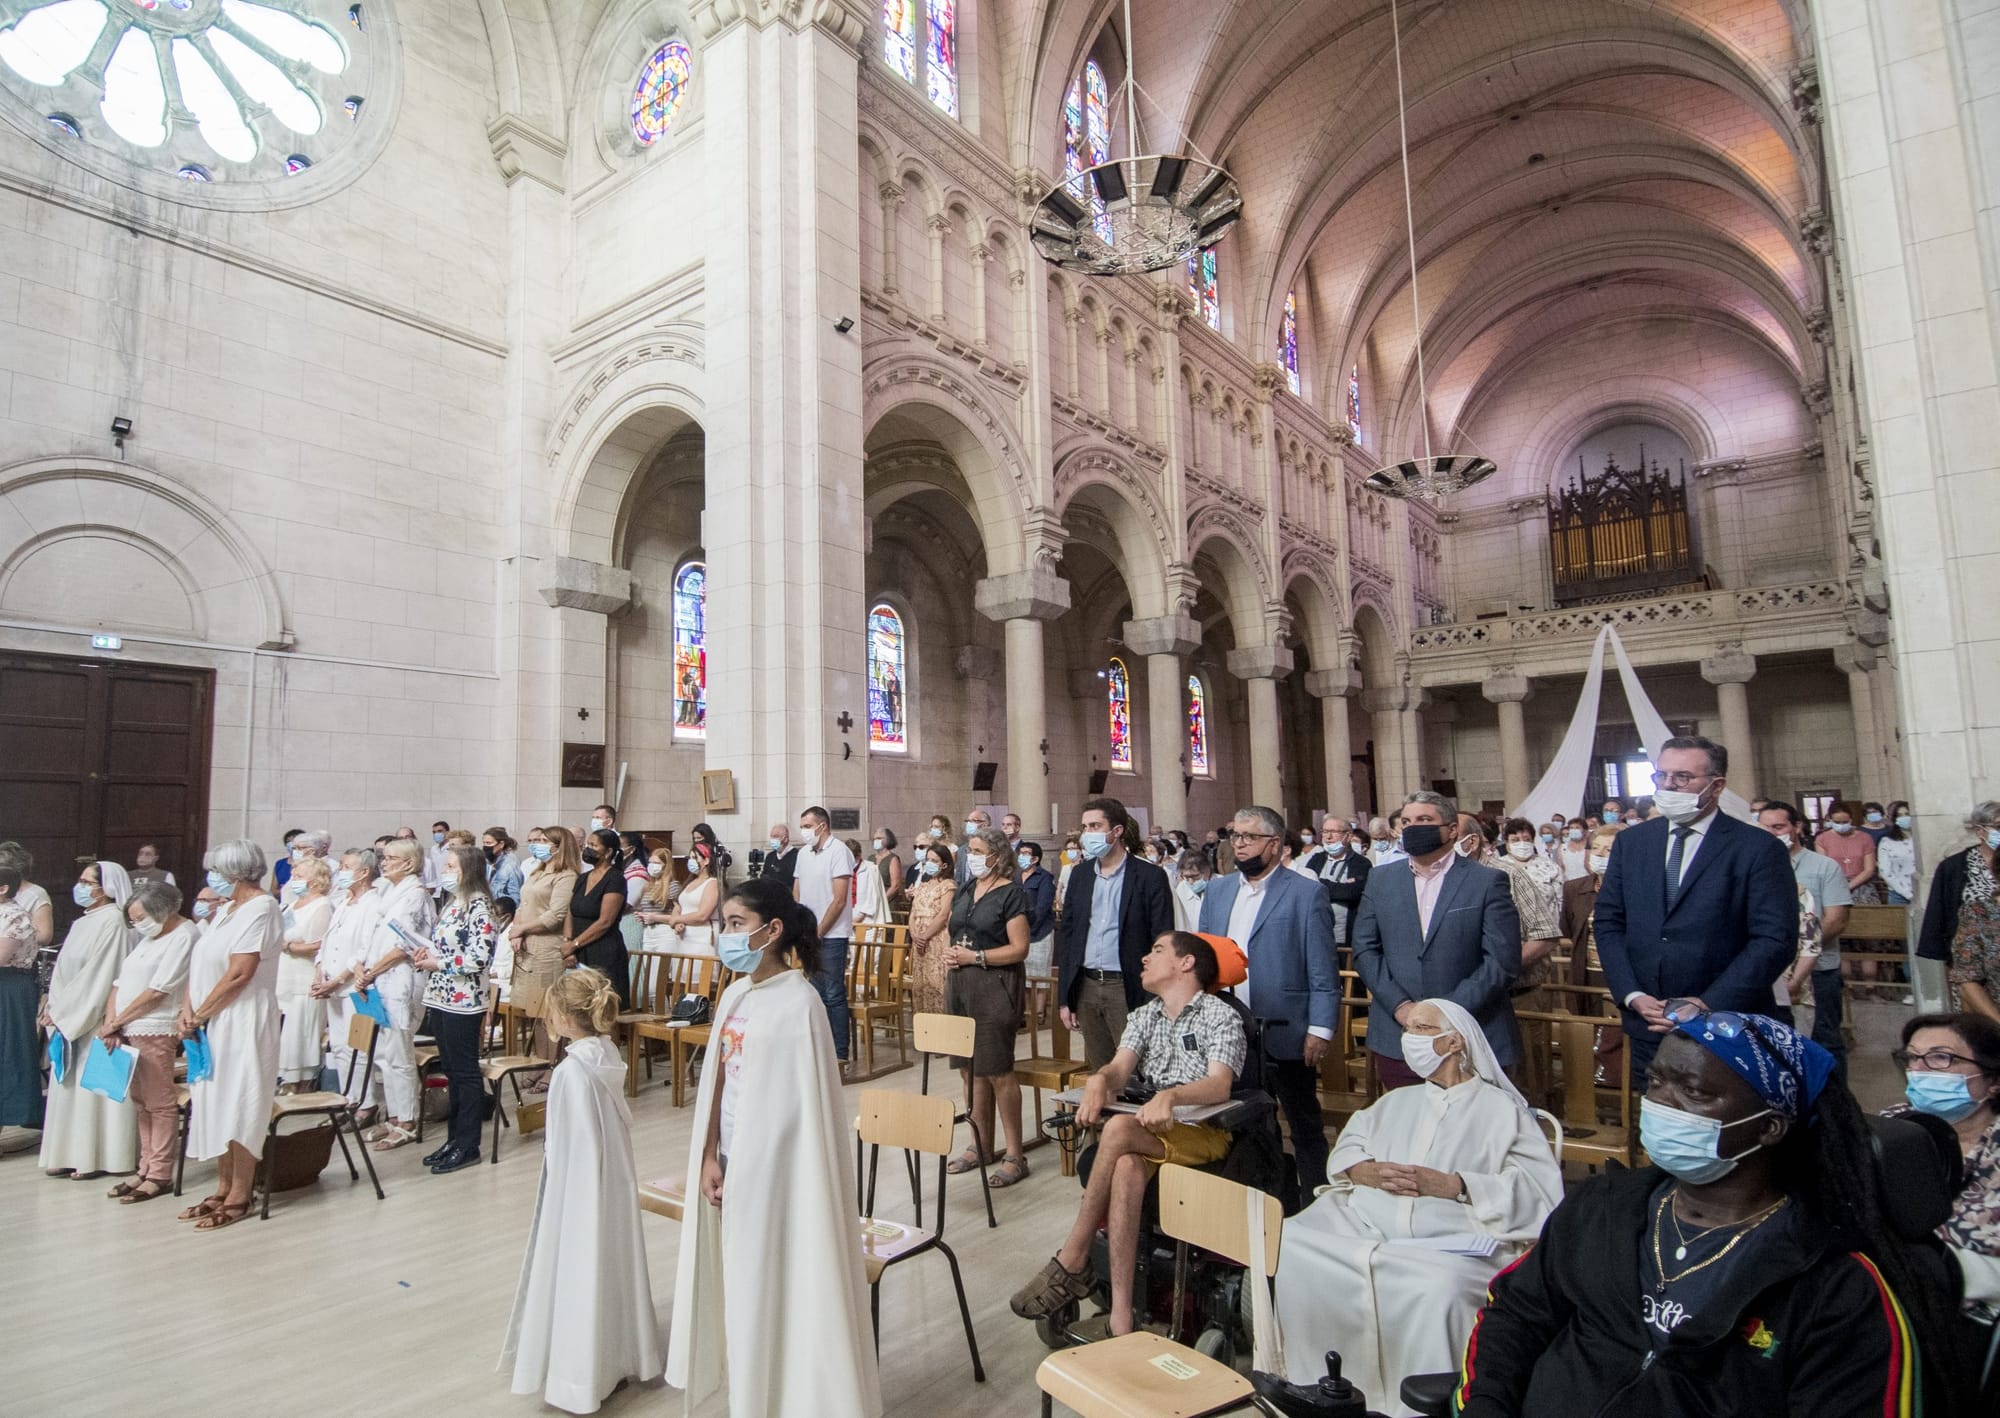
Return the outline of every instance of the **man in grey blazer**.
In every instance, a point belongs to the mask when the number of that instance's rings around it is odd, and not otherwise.
[[[1233,939],[1245,952],[1249,979],[1235,992],[1264,1027],[1265,1087],[1284,1110],[1289,1123],[1304,1197],[1323,1184],[1329,1151],[1317,1089],[1319,1064],[1333,1035],[1338,997],[1338,975],[1331,908],[1320,883],[1278,866],[1286,831],[1282,817],[1269,807],[1251,806],[1236,813],[1223,854],[1237,870],[1214,877],[1203,897],[1198,929]]]
[[[1354,965],[1372,997],[1366,1041],[1385,1085],[1394,1088],[1421,1081],[1404,1060],[1402,1022],[1417,1002],[1427,998],[1447,998],[1473,1014],[1503,1067],[1516,1065],[1522,1053],[1508,988],[1521,970],[1520,926],[1506,875],[1457,853],[1458,819],[1456,803],[1439,793],[1421,792],[1410,795],[1402,810],[1402,845],[1408,857],[1378,864],[1368,877],[1351,936]]]

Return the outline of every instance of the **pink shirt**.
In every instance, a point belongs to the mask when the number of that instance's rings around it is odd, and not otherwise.
[[[1414,858],[1409,859],[1414,881],[1421,928],[1428,937],[1432,917],[1442,889],[1446,874],[1459,858],[1459,854],[1453,849],[1427,868]]]
[[[1858,828],[1844,835],[1829,828],[1819,833],[1813,843],[1813,850],[1834,860],[1850,883],[1865,870],[1874,850],[1874,839],[1867,833]]]

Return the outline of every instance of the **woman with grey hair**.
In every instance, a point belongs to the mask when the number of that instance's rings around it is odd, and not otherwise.
[[[50,1176],[72,1175],[76,1180],[134,1171],[137,1148],[136,1116],[130,1100],[119,1104],[79,1086],[86,1055],[129,950],[131,935],[122,909],[130,893],[129,877],[121,865],[110,861],[84,862],[71,896],[84,913],[72,924],[58,956],[40,1024],[60,1038],[63,1077],[51,1079],[39,1164]]]
[[[1934,872],[1924,920],[1916,948],[1917,957],[1945,961],[1956,1007],[2000,1022],[2000,900],[1996,900],[1996,854],[2000,852],[2000,801],[1988,800],[1976,805],[1963,824],[1975,839],[1970,846],[1941,860]]]
[[[179,1214],[204,1232],[228,1227],[247,1215],[276,1092],[281,1024],[276,988],[284,932],[280,904],[259,887],[267,869],[263,852],[254,842],[237,838],[212,848],[205,858],[206,882],[223,903],[191,954],[187,999],[179,1019],[183,1038],[204,1038],[212,1065],[206,1077],[190,1080],[191,1112],[187,1140],[190,1157],[217,1160],[216,1192]]]
[[[362,1092],[364,1083],[379,1098],[380,1080],[364,1078],[364,1068],[349,1043],[354,975],[371,957],[369,952],[380,917],[382,897],[374,889],[379,859],[371,847],[351,847],[342,853],[333,883],[334,908],[314,964],[314,981],[309,993],[323,1002],[327,1015],[327,1032],[333,1065],[355,1106],[363,1110],[357,1120],[364,1127],[373,1126],[376,1110]]]
[[[180,1117],[174,1074],[179,1047],[177,1019],[184,1004],[190,959],[198,935],[192,923],[180,915],[181,896],[176,887],[158,879],[137,883],[124,910],[135,940],[115,983],[96,1037],[110,1050],[130,1046],[137,1055],[128,1090],[137,1117],[139,1148],[137,1179],[114,1186],[108,1196],[126,1205],[153,1199],[171,1188]]]
[[[376,1151],[389,1151],[416,1141],[416,1110],[420,1104],[420,1082],[414,1055],[414,1032],[421,1017],[424,982],[411,964],[416,950],[429,939],[437,917],[431,895],[423,880],[425,855],[414,840],[398,838],[383,849],[379,871],[387,886],[380,897],[380,915],[366,957],[357,965],[353,978],[354,990],[377,988],[390,1024],[378,1034],[377,1057],[388,1121],[382,1125],[374,1144]]]

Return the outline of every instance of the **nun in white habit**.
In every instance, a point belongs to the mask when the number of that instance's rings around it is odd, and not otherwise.
[[[1561,1173],[1535,1116],[1499,1066],[1481,1028],[1465,1010],[1446,999],[1419,1001],[1405,1026],[1404,1057],[1426,1083],[1394,1090],[1350,1119],[1327,1162],[1330,1188],[1285,1227],[1276,1279],[1276,1306],[1291,1381],[1308,1384],[1320,1378],[1325,1351],[1340,1352],[1343,1372],[1381,1412],[1401,1414],[1400,1385],[1409,1375],[1454,1369],[1491,1278],[1530,1244],[1563,1196]],[[1461,1254],[1491,1238],[1491,1255]]]
[[[738,976],[717,1003],[711,1061],[702,1071],[688,1162],[689,1187],[678,1262],[666,1378],[684,1391],[689,1412],[727,1381],[729,1418],[880,1418],[881,1403],[851,1154],[852,1110],[843,1104],[838,1063],[824,1005],[807,977],[818,957],[814,915],[771,878],[754,878],[733,889],[724,905],[717,954]]]
[[[41,1023],[63,1038],[68,1061],[63,1081],[51,1080],[41,1141],[40,1166],[51,1175],[71,1174],[79,1180],[107,1173],[124,1174],[137,1170],[137,1112],[130,1097],[118,1104],[78,1086],[84,1061],[132,939],[124,908],[131,890],[128,872],[116,862],[100,861],[83,867],[72,894],[85,913],[71,925],[56,961]]]
[[[589,968],[567,971],[547,993],[548,1022],[573,1042],[552,1075],[547,1097],[545,1146],[535,1212],[501,1361],[512,1366],[512,1392],[541,1395],[547,1403],[571,1413],[590,1414],[624,1381],[658,1379],[664,1366],[661,1329],[651,1293],[624,1085],[626,1067],[608,1033],[614,1027],[620,1004],[610,980]]]

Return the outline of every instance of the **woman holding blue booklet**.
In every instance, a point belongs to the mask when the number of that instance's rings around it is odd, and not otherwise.
[[[135,941],[117,978],[96,1038],[109,1050],[131,1047],[137,1055],[127,1094],[137,1114],[139,1151],[137,1179],[113,1186],[108,1196],[126,1205],[153,1199],[171,1189],[180,1118],[173,1070],[179,1047],[177,1020],[185,1001],[191,954],[198,936],[192,923],[179,914],[180,892],[162,880],[138,882],[124,911]]]
[[[87,1048],[97,1029],[131,941],[123,908],[130,891],[129,876],[117,863],[100,861],[84,864],[71,896],[84,913],[71,925],[57,960],[40,1022],[51,1031],[52,1062],[59,1055],[63,1067],[52,1071],[39,1163],[48,1174],[82,1180],[107,1173],[124,1174],[135,1170],[137,1143],[135,1115],[130,1101],[115,1103],[80,1086]]]

